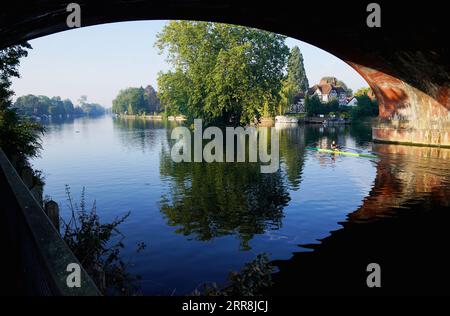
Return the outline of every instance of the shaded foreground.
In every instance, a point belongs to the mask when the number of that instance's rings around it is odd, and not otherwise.
[[[354,294],[358,295],[375,294],[449,294],[448,285],[450,281],[448,249],[448,223],[450,219],[450,192],[449,179],[444,174],[448,167],[448,150],[442,149],[419,148],[404,146],[379,145],[374,148],[384,156],[379,163],[374,187],[359,209],[349,215],[348,222],[342,223],[343,228],[333,232],[318,244],[302,246],[314,251],[295,254],[290,260],[273,262],[281,271],[274,276],[275,286],[269,289],[266,294],[271,295]],[[381,288],[367,288],[366,279],[369,274],[366,270],[368,263],[378,263],[381,267]]]

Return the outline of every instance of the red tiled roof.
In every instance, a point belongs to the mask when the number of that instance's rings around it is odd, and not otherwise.
[[[331,84],[323,82],[321,82],[321,83],[317,85],[317,84],[312,87],[308,89],[308,94],[314,94],[317,89],[319,89],[322,94],[328,95],[333,90],[335,90],[337,94],[344,93],[345,93],[345,89],[344,88],[339,86],[335,86]]]

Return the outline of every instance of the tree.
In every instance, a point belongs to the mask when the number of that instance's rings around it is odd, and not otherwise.
[[[294,102],[295,97],[306,92],[309,86],[308,80],[306,74],[303,62],[303,57],[301,53],[299,48],[296,46],[292,48],[289,56],[287,66],[287,75],[286,79],[282,81],[281,97],[280,106],[278,111],[280,115],[290,108],[290,107]]]
[[[49,114],[49,108],[51,104],[51,100],[49,97],[45,96],[38,96],[39,103],[38,107],[39,105],[38,115],[47,114]]]
[[[74,109],[74,113],[77,114],[82,114],[90,116],[96,116],[105,114],[105,108],[102,106],[98,104],[94,103],[89,103],[86,95],[83,95],[78,99],[79,105],[78,107]]]
[[[270,114],[274,114],[280,98],[281,83],[289,51],[286,45],[284,36],[245,27],[215,23],[184,21],[172,21],[165,26],[162,32],[158,34],[156,45],[161,51],[167,50],[170,63],[174,69],[166,73],[160,73],[158,79],[158,88],[162,104],[169,112],[174,111],[184,114],[191,120],[195,118],[203,118],[206,123],[217,121],[228,123],[247,123],[263,115],[265,111]]]
[[[17,163],[26,164],[27,158],[37,156],[41,147],[39,134],[43,133],[44,129],[38,124],[29,121],[18,114],[16,108],[13,108],[11,98],[13,95],[11,88],[11,77],[20,77],[18,70],[20,63],[20,59],[29,55],[27,50],[32,48],[27,42],[0,50],[0,146],[8,157],[10,159],[15,158]]]
[[[71,100],[69,99],[65,99],[63,102],[64,109],[66,114],[71,115],[75,114],[74,113],[74,106]]]
[[[319,114],[323,114],[323,106],[319,98],[315,93],[312,97],[308,96],[305,99],[305,108],[308,116],[314,116]]]
[[[372,93],[372,92],[371,88],[367,87],[364,87],[359,89],[355,92],[354,96],[355,95],[357,97],[359,96],[368,95]]]
[[[85,115],[84,114],[83,110],[80,106],[76,106],[75,108],[74,106],[74,115],[79,116]]]
[[[288,111],[290,107],[294,102],[294,100],[297,94],[296,92],[296,88],[294,83],[286,79],[282,81],[282,88],[280,94],[280,99],[278,111],[278,114],[281,115]]]
[[[105,111],[103,107],[97,104],[88,103],[86,96],[82,96],[79,100],[81,106],[75,107],[70,99],[63,100],[58,96],[50,98],[46,96],[25,95],[18,98],[14,104],[14,107],[20,115],[29,117],[36,116],[51,115],[55,117],[70,115],[85,115],[83,114],[96,115],[103,114]]]
[[[357,91],[358,95],[356,96],[357,102],[357,106],[353,107],[350,112],[350,117],[351,115],[352,120],[355,120],[367,117],[371,117],[378,116],[379,112],[377,100],[373,100],[364,92],[371,91],[364,89],[364,90],[360,89]]]
[[[299,48],[296,46],[292,48],[288,61],[287,72],[287,80],[289,84],[293,85],[295,94],[304,93],[309,87],[309,85],[305,70],[303,61],[303,57],[301,53]]]
[[[189,92],[188,90],[190,86],[189,81],[187,77],[182,71],[176,71],[174,72],[170,71],[166,73],[158,73],[158,79],[159,95],[161,102],[162,108],[167,115],[177,115],[181,113],[188,113]]]
[[[60,97],[53,97],[51,100],[51,104],[48,110],[50,115],[55,116],[65,116],[66,114],[64,103],[61,99]]]
[[[27,96],[22,96],[18,98],[14,104],[14,106],[17,110],[19,114],[28,115],[36,115],[47,114],[47,110],[46,108],[44,109],[41,105],[40,99],[36,96],[32,95],[25,95]]]
[[[87,104],[87,97],[86,95],[82,95],[78,100],[78,101],[80,105],[81,106],[85,104],[86,102]]]
[[[159,112],[160,108],[160,101],[156,91],[151,85],[148,85],[144,90],[144,99],[147,104],[146,106],[148,110],[149,113],[152,113]]]
[[[0,50],[0,109],[5,109],[11,107],[11,98],[14,94],[12,90],[10,89],[12,84],[11,79],[13,77],[20,77],[18,70],[20,63],[20,59],[28,55],[27,49],[31,49],[31,46],[27,43],[22,44],[6,48],[7,49]]]
[[[145,90],[141,87],[139,88],[129,88],[120,91],[118,95],[113,101],[112,111],[117,114],[126,113],[130,115],[137,115],[144,114],[151,111],[145,97]]]
[[[89,116],[97,116],[105,114],[105,109],[101,105],[93,103],[86,103],[81,106],[83,113]]]
[[[339,102],[337,99],[332,99],[323,106],[324,111],[323,112],[322,114],[327,114],[332,113],[330,112],[336,113],[340,111],[340,107]]]

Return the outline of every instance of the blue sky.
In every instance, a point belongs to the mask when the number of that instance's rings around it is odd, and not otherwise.
[[[101,104],[109,108],[118,91],[123,88],[145,86],[149,84],[157,88],[156,79],[159,71],[165,71],[169,69],[164,55],[159,55],[157,49],[153,46],[158,32],[160,32],[167,21],[141,21],[108,24],[76,29],[51,35],[31,41],[33,48],[28,57],[22,60],[20,68],[21,78],[13,80],[13,88],[17,96],[29,94],[53,96],[60,96],[64,99],[69,97],[75,104],[81,95],[87,95],[89,101]],[[303,42],[289,38],[287,42],[288,47],[299,46],[304,58],[305,67],[310,84],[316,83],[324,76],[335,76],[342,80],[354,90],[368,85],[363,78],[344,62],[330,54],[322,50]]]

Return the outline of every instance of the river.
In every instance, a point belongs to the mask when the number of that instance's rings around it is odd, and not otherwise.
[[[43,171],[45,182],[44,194],[60,204],[62,218],[69,216],[64,187],[68,184],[77,201],[84,186],[89,206],[95,199],[100,220],[108,222],[130,210],[131,216],[119,227],[125,237],[123,255],[134,262],[129,271],[141,275],[143,292],[147,295],[185,295],[206,282],[225,284],[229,272],[238,270],[261,253],[268,253],[277,266],[279,272],[275,278],[277,291],[295,294],[293,278],[304,283],[303,290],[314,289],[318,292],[330,281],[335,283],[329,289],[340,290],[336,287],[342,280],[330,277],[350,266],[358,272],[350,280],[365,285],[366,263],[377,262],[397,266],[387,259],[395,257],[396,249],[418,249],[411,245],[417,238],[393,243],[392,238],[408,231],[411,219],[401,220],[402,231],[393,234],[394,228],[379,225],[402,217],[397,214],[422,214],[426,204],[431,213],[445,209],[444,220],[448,217],[450,189],[450,150],[375,144],[371,143],[371,126],[358,125],[347,127],[295,126],[278,127],[280,136],[280,168],[276,173],[262,174],[256,163],[173,163],[170,154],[170,132],[176,123],[114,118],[104,116],[99,118],[83,118],[47,124],[41,157],[33,160],[33,166]],[[333,140],[355,152],[375,152],[380,158],[363,158],[331,155],[305,150],[308,146],[329,146]],[[428,226],[423,225],[420,237],[430,231],[435,235],[418,238],[421,242],[443,243],[445,231],[440,217],[433,213]],[[143,252],[135,255],[134,250],[140,241],[148,245]],[[330,243],[343,252],[330,255],[326,249]],[[443,260],[437,252],[427,252],[430,260]],[[420,227],[425,219],[421,217],[412,222]],[[328,265],[335,266],[325,274]]]

